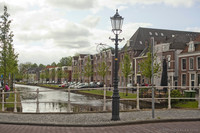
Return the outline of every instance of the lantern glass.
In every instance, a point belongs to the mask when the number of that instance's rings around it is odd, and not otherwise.
[[[123,19],[125,18],[121,18],[123,17],[118,14],[118,10],[116,10],[116,14],[114,16],[110,18],[111,20],[112,30],[114,34],[120,34],[122,30]]]

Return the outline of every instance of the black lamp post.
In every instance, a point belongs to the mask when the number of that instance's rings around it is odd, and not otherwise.
[[[123,21],[124,18],[118,14],[118,10],[116,10],[116,14],[112,17],[110,17],[112,26],[112,30],[115,35],[115,38],[111,38],[111,40],[115,41],[115,56],[114,63],[115,61],[114,70],[114,80],[113,85],[114,87],[112,99],[112,118],[111,120],[117,121],[115,120],[120,120],[119,115],[119,100],[120,98],[118,88],[118,41],[122,41],[122,39],[119,39],[118,36],[122,31],[122,27]]]

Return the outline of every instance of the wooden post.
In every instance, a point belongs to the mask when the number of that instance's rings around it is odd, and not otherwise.
[[[15,100],[14,103],[14,112],[17,112],[17,99],[16,88],[14,91]]]
[[[2,90],[2,111],[4,111],[4,90]]]
[[[168,109],[171,109],[171,94],[170,96],[171,93],[170,88],[170,84],[168,84]]]
[[[71,111],[70,96],[70,87],[68,87],[68,101],[67,112],[70,113]]]
[[[104,102],[103,111],[106,111],[106,85],[104,83]]]
[[[139,84],[137,84],[137,110],[140,110],[139,101]]]
[[[40,112],[39,107],[39,89],[37,89],[36,93],[37,91],[37,98],[36,105],[37,103],[36,108],[36,113],[39,113]]]

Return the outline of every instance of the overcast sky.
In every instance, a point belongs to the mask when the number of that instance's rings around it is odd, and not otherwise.
[[[200,0],[0,0],[0,14],[2,14],[4,5],[8,5],[8,11],[12,20],[11,29],[14,33],[14,46],[17,53],[19,53],[19,62],[21,63],[30,62],[40,64],[50,64],[55,61],[57,63],[62,57],[73,56],[77,53],[92,54],[97,53],[96,49],[97,43],[103,43],[114,47],[114,43],[108,39],[110,37],[115,37],[111,31],[110,17],[114,15],[116,9],[119,9],[119,14],[124,17],[124,24],[122,28],[123,32],[119,35],[126,39],[120,43],[119,47],[122,47],[126,42],[134,33],[139,27],[146,27],[153,28],[177,30],[196,31],[200,32],[200,19],[199,15],[200,9]]]

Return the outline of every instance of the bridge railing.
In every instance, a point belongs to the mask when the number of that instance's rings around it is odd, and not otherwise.
[[[198,86],[153,86],[153,87],[155,90],[156,88],[154,100],[166,100],[168,103],[168,109],[171,109],[171,101],[174,100],[181,100],[179,99],[186,100],[194,100],[198,101],[198,109],[200,109],[200,85]],[[15,89],[14,91],[6,92],[5,93],[3,89],[0,93],[1,97],[2,111],[5,111],[5,104],[14,104],[14,112],[17,112],[17,104],[26,103],[36,103],[36,113],[40,113],[40,109],[39,104],[42,103],[54,103],[54,101],[39,101],[39,96],[41,92],[46,92],[59,91],[57,90],[42,90],[36,89],[36,91],[18,91]],[[133,88],[134,87],[120,87],[118,88],[120,92],[121,92],[127,89],[133,93],[137,94],[136,95],[136,98],[125,98],[119,100],[121,101],[132,100],[136,101],[136,109],[139,110],[140,110],[140,101],[152,101],[152,86],[140,86],[138,85]],[[75,91],[84,90],[103,90],[103,99],[103,111],[107,111],[106,106],[107,101],[112,101],[112,99],[107,99],[106,96],[107,90],[113,91],[113,87],[107,87],[105,86],[101,88],[92,88],[76,89],[72,89],[68,88],[66,91],[68,92],[68,100],[64,102],[58,102],[61,103],[66,103],[68,104],[67,108],[67,112],[72,112],[71,106],[71,102],[70,95],[71,90]],[[26,93],[28,92],[32,92],[36,93],[36,101],[17,101],[17,93]],[[185,97],[183,94],[187,92],[184,90],[190,90],[191,88],[195,88],[196,97]],[[7,94],[11,94],[13,93],[14,95],[14,102],[7,102],[5,101],[5,97]],[[180,91],[182,95],[181,96],[183,97],[172,97],[171,94],[172,90],[178,90]],[[164,92],[163,89],[163,88],[165,88]]]

